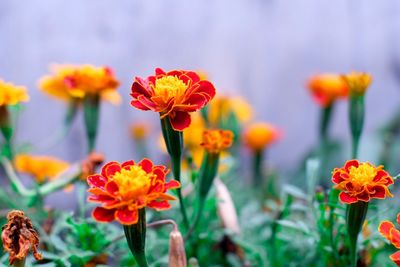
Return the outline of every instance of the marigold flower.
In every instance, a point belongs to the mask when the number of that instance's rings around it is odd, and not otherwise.
[[[378,229],[381,235],[384,237],[398,249],[400,249],[400,232],[395,226],[392,222],[386,220],[381,222]],[[390,254],[390,259],[394,262],[395,262],[397,266],[400,266],[400,251],[398,251],[391,255]],[[400,213],[398,214],[397,215],[397,224],[400,225]]]
[[[151,110],[160,113],[160,119],[168,117],[174,130],[181,131],[189,126],[191,122],[189,113],[199,110],[207,104],[215,95],[215,89],[211,82],[205,80],[201,80],[199,76],[196,72],[180,70],[176,70],[165,72],[161,69],[157,68],[154,75],[144,79],[136,77],[132,87],[131,95],[134,99],[130,102],[132,106],[142,110]]]
[[[102,99],[110,102],[114,104],[118,104],[121,102],[121,98],[116,90],[119,84],[110,68],[106,67],[97,67],[90,65],[75,66],[73,65],[54,65],[51,69],[52,74],[45,76],[40,80],[38,85],[41,90],[49,95],[58,99],[68,101],[71,99],[82,100],[86,94],[100,94]]]
[[[332,174],[332,181],[337,185],[334,187],[342,191],[339,196],[340,200],[344,203],[349,204],[360,201],[369,202],[371,198],[383,199],[388,196],[392,197],[393,195],[389,192],[388,186],[394,183],[393,179],[383,168],[383,166],[376,167],[368,162],[360,162],[357,160],[348,160],[342,168],[335,168]]]
[[[207,130],[203,131],[203,141],[200,145],[206,149],[209,153],[219,153],[224,150],[228,148],[232,145],[234,135],[232,131],[228,130]]]
[[[250,125],[247,129],[244,134],[244,141],[247,146],[251,149],[255,151],[260,151],[264,149],[268,146],[276,141],[281,138],[282,134],[278,129],[273,126],[269,124],[260,122],[261,123],[254,123]]]
[[[240,97],[216,96],[210,103],[208,109],[208,119],[212,126],[218,126],[218,123],[222,120],[228,120],[230,115],[233,113],[241,123],[247,122],[251,119],[253,111],[250,105],[246,101],[246,100]]]
[[[154,165],[149,159],[144,159],[137,164],[132,160],[120,164],[117,162],[109,162],[101,169],[101,174],[92,175],[87,178],[90,189],[87,191],[92,194],[88,199],[90,201],[100,203],[102,207],[96,207],[93,212],[93,217],[100,222],[109,222],[116,220],[124,225],[130,225],[138,223],[138,210],[147,207],[152,208],[159,211],[169,209],[170,205],[169,200],[176,200],[173,196],[166,194],[167,190],[180,187],[180,182],[173,180],[166,182],[165,177],[169,170],[165,167],[160,165]]]
[[[53,180],[57,178],[61,173],[68,169],[70,165],[66,162],[62,160],[58,159],[54,157],[44,156],[37,156],[24,154],[20,154],[15,157],[14,161],[15,167],[18,172],[30,175],[39,183],[42,183],[48,180]]]
[[[19,103],[21,102],[25,102],[29,100],[29,97],[26,88],[22,86],[17,86],[11,83],[8,83],[0,79],[0,106],[10,105],[14,105]]]
[[[24,212],[17,210],[13,210],[7,214],[7,224],[2,227],[2,238],[3,246],[4,250],[9,253],[9,262],[11,266],[16,261],[23,261],[31,250],[33,251],[33,254],[36,260],[41,260],[42,258],[41,254],[37,250],[39,243],[39,235],[33,227],[31,220],[25,216]]]
[[[136,140],[141,140],[145,139],[148,135],[150,130],[150,128],[149,124],[142,122],[144,123],[135,123],[131,125],[130,130],[132,138]]]
[[[372,81],[372,76],[367,73],[359,72],[352,72],[350,73],[342,76],[344,81],[346,82],[349,88],[350,94],[359,95],[364,95],[365,93]]]
[[[332,74],[320,74],[314,76],[310,78],[307,85],[309,89],[312,94],[315,101],[321,106],[326,107],[332,104],[336,100],[340,98],[344,98],[348,96],[348,88],[347,84],[340,75]]]

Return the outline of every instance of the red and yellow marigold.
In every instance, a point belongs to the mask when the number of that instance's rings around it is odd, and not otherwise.
[[[29,97],[26,88],[22,86],[17,86],[11,83],[8,83],[0,79],[0,106],[13,105],[17,104],[21,102],[25,102],[29,100]]]
[[[282,135],[280,131],[276,128],[270,124],[261,122],[259,123],[254,123],[249,126],[244,133],[244,142],[251,150],[256,151],[261,151],[271,144],[275,142],[280,139]]]
[[[234,135],[232,131],[228,130],[222,130],[218,129],[216,130],[205,130],[203,133],[203,141],[201,145],[207,152],[212,153],[219,153],[224,150],[228,148],[232,145]]]
[[[346,83],[340,75],[332,74],[320,74],[314,76],[310,78],[307,85],[315,101],[321,106],[326,107],[330,105],[335,101],[340,98],[344,98],[348,96],[348,87]]]
[[[346,82],[349,89],[350,94],[355,95],[364,95],[366,91],[370,85],[372,81],[372,76],[367,73],[359,72],[352,72],[350,73],[342,76],[343,80]]]
[[[177,131],[182,131],[190,125],[191,121],[189,113],[199,110],[207,104],[215,95],[215,89],[212,83],[206,80],[201,80],[198,74],[192,71],[176,70],[166,72],[159,68],[156,68],[154,76],[150,76],[145,79],[136,77],[132,87],[131,95],[133,99],[130,105],[142,110],[151,110],[160,113],[160,119],[168,117],[173,128]]]
[[[97,67],[90,65],[53,65],[51,69],[52,74],[43,77],[39,82],[39,88],[44,92],[58,99],[67,101],[72,98],[78,100],[80,100],[84,98],[86,94],[99,94],[101,98],[114,104],[117,104],[121,102],[121,98],[116,90],[119,84],[114,75],[112,70],[108,67]]]
[[[400,249],[400,232],[395,226],[392,222],[386,220],[381,222],[378,229],[381,235],[387,239],[394,246],[398,249]],[[397,266],[400,266],[400,250],[394,253],[395,254],[390,255],[390,259],[394,262],[395,262]],[[397,216],[397,224],[400,225],[400,212]]]
[[[165,178],[169,170],[165,167],[160,165],[154,165],[149,159],[144,159],[137,164],[133,160],[125,162],[121,164],[117,162],[109,162],[101,169],[101,174],[92,175],[87,178],[90,189],[87,191],[92,194],[87,200],[98,203],[102,206],[94,208],[93,217],[100,222],[109,222],[116,220],[124,225],[131,225],[138,222],[138,210],[147,207],[160,211],[165,210],[170,208],[169,200],[175,200],[175,197],[167,194],[167,190],[180,187],[180,182],[173,180],[166,182]]]
[[[360,162],[357,160],[348,160],[342,168],[335,168],[332,174],[332,181],[336,184],[335,188],[341,190],[339,197],[342,202],[348,204],[354,203],[360,201],[369,202],[371,198],[383,199],[388,196],[392,197],[393,195],[389,192],[388,186],[394,183],[393,179],[383,168],[383,166],[376,167],[368,162]]]

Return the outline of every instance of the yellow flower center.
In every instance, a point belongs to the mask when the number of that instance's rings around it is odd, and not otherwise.
[[[349,175],[352,183],[355,187],[361,187],[370,184],[375,177],[377,173],[377,168],[365,163],[361,163],[358,168],[354,167],[355,166],[350,167],[349,171]]]
[[[128,169],[123,169],[112,177],[112,180],[117,184],[119,188],[119,192],[123,199],[127,200],[132,199],[137,199],[142,197],[146,195],[151,185],[151,181],[152,175],[147,173],[139,166],[131,166],[131,168],[127,170]]]
[[[173,97],[178,97],[182,96],[185,92],[187,88],[187,85],[181,80],[178,77],[174,76],[165,76],[161,78],[160,78],[155,81],[154,91],[156,95],[161,97],[164,102],[166,102],[172,98]]]

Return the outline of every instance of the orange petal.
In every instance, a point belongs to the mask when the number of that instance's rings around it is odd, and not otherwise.
[[[128,207],[123,207],[125,208],[119,209],[115,212],[115,219],[124,225],[129,225],[136,224],[138,221],[138,211],[137,209],[129,210]]]
[[[389,221],[382,221],[379,226],[378,231],[379,231],[381,235],[390,241],[390,230],[394,228],[395,227],[393,223]]]

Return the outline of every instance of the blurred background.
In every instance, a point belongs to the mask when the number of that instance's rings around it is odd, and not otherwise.
[[[37,89],[37,80],[47,72],[50,63],[86,63],[111,66],[121,82],[120,92],[125,99],[119,107],[104,102],[102,109],[98,150],[105,153],[108,160],[125,160],[132,157],[134,146],[129,137],[128,125],[136,121],[147,121],[153,123],[154,137],[158,136],[159,126],[158,116],[151,112],[142,112],[129,106],[130,87],[134,76],[147,76],[153,74],[154,68],[204,70],[215,84],[219,93],[233,96],[242,95],[254,108],[254,120],[264,120],[272,123],[284,130],[284,138],[274,146],[268,158],[278,167],[286,167],[298,161],[317,140],[318,110],[304,86],[311,75],[322,72],[347,72],[353,70],[367,71],[373,75],[374,81],[367,95],[366,135],[362,139],[364,145],[395,112],[399,103],[400,83],[400,1],[383,1],[339,0],[335,1],[221,0],[162,1],[148,0],[142,1],[122,0],[118,1],[96,0],[79,1],[43,0],[18,1],[4,0],[0,2],[0,78],[28,87],[31,100],[25,107],[19,122],[18,142],[39,145],[48,139],[60,125],[66,106],[61,102],[51,99]],[[55,147],[39,153],[52,154],[71,161],[84,156],[86,149],[81,116],[66,139]],[[341,100],[335,112],[332,130],[334,136],[350,140],[347,120],[347,103]]]

